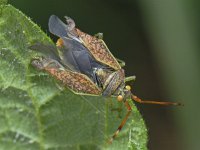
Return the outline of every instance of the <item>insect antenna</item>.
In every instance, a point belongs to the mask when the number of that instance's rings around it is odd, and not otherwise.
[[[163,105],[167,106],[172,105],[177,106],[181,106],[184,104],[177,102],[165,102],[155,101],[143,100],[132,94],[131,97],[132,100],[138,102],[139,103],[152,104]]]

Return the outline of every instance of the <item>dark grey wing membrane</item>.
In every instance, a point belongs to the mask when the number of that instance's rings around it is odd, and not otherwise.
[[[101,64],[94,59],[89,52],[86,47],[77,41],[72,39],[66,38],[64,38],[63,40],[64,42],[64,46],[62,50],[61,48],[62,56],[62,62],[65,66],[65,64],[69,64],[75,68],[75,69],[91,78],[95,83],[97,82],[96,77],[94,71],[95,68],[104,68],[105,66]]]
[[[36,43],[28,48],[32,49],[30,50],[34,50],[42,54],[44,57],[49,58],[53,60],[56,60],[61,66],[65,66],[65,69],[70,69],[68,70],[80,72],[79,70],[74,67],[74,66],[69,63],[65,62],[65,64],[63,64],[62,57],[58,54],[57,47],[52,45],[45,45],[41,43],[37,42],[39,43]]]
[[[59,62],[60,62],[60,58],[58,54],[56,46],[52,45],[46,45],[39,42],[34,43],[36,44],[30,46],[29,49],[36,51],[43,54],[43,56],[56,60]]]
[[[79,41],[81,43],[80,39],[79,39],[77,34],[75,30],[74,31],[75,27],[75,24],[73,20],[69,17],[65,17],[68,24],[66,24],[60,20],[57,16],[53,15],[51,16],[50,16],[48,25],[49,27],[49,31],[53,34],[63,39],[65,37],[66,37]]]
[[[68,26],[60,20],[57,16],[53,15],[51,15],[49,19],[49,24],[48,22],[49,30],[50,32],[55,35],[59,37],[67,37],[68,35],[68,31],[67,33]]]

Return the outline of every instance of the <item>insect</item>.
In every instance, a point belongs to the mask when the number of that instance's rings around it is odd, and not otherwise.
[[[33,59],[31,63],[35,67],[39,69],[47,72],[59,80],[70,89],[77,94],[94,95],[100,95],[108,97],[111,96],[116,96],[118,101],[124,103],[127,109],[127,113],[126,115],[117,129],[109,140],[111,144],[113,140],[118,134],[125,124],[128,118],[131,113],[131,108],[126,99],[131,99],[136,102],[143,103],[166,105],[181,105],[180,103],[166,102],[148,101],[144,101],[132,94],[130,86],[125,83],[129,81],[135,80],[135,76],[125,77],[125,73],[123,67],[125,63],[122,61],[114,57],[102,39],[102,34],[98,34],[94,36],[87,34],[76,28],[74,20],[68,17],[65,17],[67,24],[63,23],[57,16],[53,15],[49,18],[49,31],[53,34],[59,37],[55,47],[53,46],[50,47],[46,45],[40,44],[35,44],[30,48],[44,53],[49,52],[46,56]]]

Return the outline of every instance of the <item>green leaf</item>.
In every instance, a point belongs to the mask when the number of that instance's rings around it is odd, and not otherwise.
[[[4,5],[7,4],[7,0],[0,0],[0,5]]]
[[[113,135],[126,113],[126,109],[122,103],[117,102],[116,98],[104,98],[100,96],[87,96],[77,95],[73,93],[68,89],[60,88],[56,80],[46,73],[37,70],[30,65],[31,60],[34,56],[39,55],[27,48],[36,41],[49,44],[54,44],[46,34],[42,32],[40,28],[22,13],[10,5],[6,5],[1,9],[0,20],[0,106],[0,149],[7,150],[55,150],[62,150],[66,149],[75,150],[95,150],[93,149],[119,150],[134,149],[132,150],[146,149],[147,139],[147,131],[144,122],[134,104],[130,100],[129,102],[132,108],[131,116],[120,133],[110,146],[106,141]],[[122,108],[122,111],[114,111],[114,108]]]

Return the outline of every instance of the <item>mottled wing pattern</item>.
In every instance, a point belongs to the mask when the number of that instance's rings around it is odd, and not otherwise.
[[[59,68],[48,67],[43,69],[48,72],[53,76],[59,80],[66,86],[74,91],[78,93],[85,93],[89,94],[100,95],[101,93],[101,89],[96,86],[86,75],[75,72],[71,72],[73,71],[59,69]]]
[[[111,53],[107,47],[103,40],[99,39],[94,36],[92,36],[83,32],[76,28],[76,31],[79,36],[83,42],[84,44],[88,49],[95,59],[100,62],[107,65],[116,70],[122,69],[121,68],[121,67],[117,61]]]

